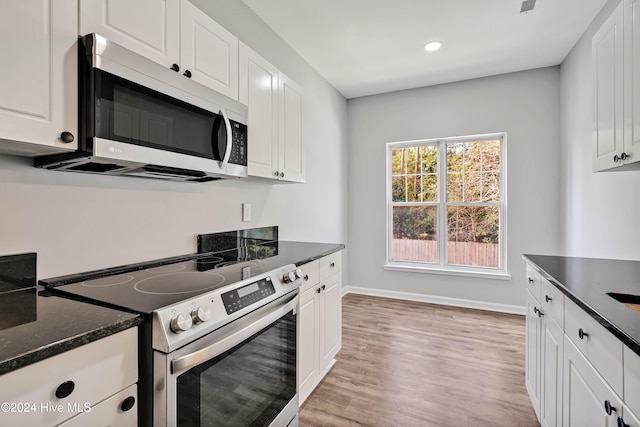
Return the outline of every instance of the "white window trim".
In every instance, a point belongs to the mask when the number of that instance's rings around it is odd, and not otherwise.
[[[386,213],[386,260],[383,266],[385,270],[451,275],[492,279],[509,280],[511,276],[508,269],[507,234],[507,132],[440,138],[390,142],[386,144]],[[500,268],[494,268],[454,265],[445,264],[447,245],[447,238],[440,238],[440,225],[438,229],[439,233],[438,245],[439,257],[438,263],[430,263],[414,261],[395,261],[391,260],[393,237],[392,221],[393,217],[391,166],[391,154],[393,149],[421,145],[438,144],[438,201],[440,222],[446,215],[447,202],[441,198],[446,194],[446,180],[441,179],[442,167],[446,167],[446,149],[441,148],[447,143],[456,142],[466,142],[491,139],[501,139],[501,162],[500,181],[502,203],[496,203],[500,208]],[[424,207],[424,202],[415,204]],[[412,202],[407,202],[406,206],[411,206]]]

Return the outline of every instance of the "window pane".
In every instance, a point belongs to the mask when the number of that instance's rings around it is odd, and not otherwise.
[[[463,173],[447,173],[447,202],[463,202]]]
[[[396,260],[430,262],[437,262],[438,258],[437,247],[437,206],[405,207],[395,206],[393,209],[393,237],[391,259]]]
[[[421,202],[420,197],[421,179],[420,175],[408,175],[407,178],[407,202]]]
[[[447,264],[467,265],[499,268],[499,206],[458,206],[447,208],[447,231],[448,235],[447,250]]]
[[[422,180],[422,201],[427,202],[437,202],[438,200],[437,175],[433,174],[429,174],[427,175],[423,175]]]
[[[446,143],[447,149],[447,172],[462,172],[464,169],[464,152],[465,150],[464,143]]]
[[[405,185],[405,176],[392,176],[392,202],[406,202]]]
[[[423,146],[421,150],[422,158],[422,173],[437,173],[437,169],[438,149],[437,145],[429,145],[427,146]]]
[[[481,201],[480,195],[481,191],[481,184],[480,180],[481,174],[476,172],[472,172],[463,174],[464,180],[464,187],[463,202],[477,202]]]
[[[405,151],[402,147],[397,149],[392,149],[392,175],[397,175],[404,174],[406,169]]]
[[[500,170],[500,140],[490,140],[483,143],[482,152],[482,168],[484,172],[491,171],[496,171],[496,172]]]
[[[482,174],[482,202],[500,202],[500,176],[499,172],[486,172]]]

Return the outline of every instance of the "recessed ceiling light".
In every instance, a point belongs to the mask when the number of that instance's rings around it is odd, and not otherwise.
[[[433,42],[428,42],[428,43],[424,45],[424,49],[429,52],[431,52],[436,51],[440,49],[442,45],[442,43],[437,41],[431,41]]]

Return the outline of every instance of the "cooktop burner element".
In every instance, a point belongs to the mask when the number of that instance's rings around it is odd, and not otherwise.
[[[189,294],[195,292],[202,293],[216,288],[225,283],[225,277],[214,273],[203,273],[197,272],[183,272],[171,273],[145,278],[140,280],[134,285],[134,289],[142,293],[154,295],[167,294]]]
[[[104,277],[99,279],[84,281],[80,284],[87,287],[107,287],[121,285],[131,282],[135,278],[128,274],[122,274],[118,275]]]

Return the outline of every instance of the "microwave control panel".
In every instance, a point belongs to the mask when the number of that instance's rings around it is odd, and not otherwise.
[[[230,120],[232,132],[232,143],[231,154],[229,159],[229,163],[246,166],[247,164],[247,126],[241,123],[231,120]]]

